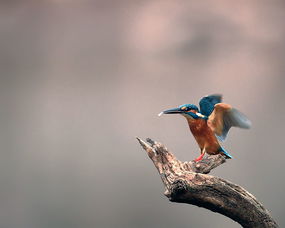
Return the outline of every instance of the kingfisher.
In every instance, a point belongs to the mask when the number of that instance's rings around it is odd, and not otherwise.
[[[185,104],[181,105],[177,108],[169,109],[162,112],[158,115],[160,116],[163,114],[180,114],[185,117],[188,123],[190,130],[194,137],[200,148],[200,156],[195,159],[196,162],[201,160],[206,153],[210,155],[222,154],[228,159],[233,157],[219,144],[226,139],[228,133],[231,127],[237,127],[246,129],[250,128],[251,124],[250,120],[242,113],[228,104],[222,102],[222,95],[218,94],[214,94],[212,95],[204,96],[199,103],[200,110],[196,105],[192,104]]]

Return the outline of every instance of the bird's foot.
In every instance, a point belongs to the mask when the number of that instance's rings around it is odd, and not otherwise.
[[[202,160],[202,159],[204,155],[204,153],[203,153],[193,161],[197,162],[201,160]]]

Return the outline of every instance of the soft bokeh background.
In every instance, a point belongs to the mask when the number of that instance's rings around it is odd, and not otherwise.
[[[254,124],[250,131],[233,129],[224,147],[235,157],[224,165],[214,170],[212,174],[225,178],[244,187],[255,195],[270,211],[281,227],[285,227],[284,140],[285,30],[285,2],[276,0],[237,1],[233,0],[197,1],[144,0],[136,1],[40,0],[7,1],[1,0],[0,5],[0,145],[1,149],[0,170],[0,228],[128,228],[163,227],[167,228],[206,227],[239,227],[238,224],[223,216],[195,206],[171,203],[163,195],[164,189],[154,166],[135,140],[135,136],[149,137],[162,142],[181,160],[190,160],[197,156],[199,150],[183,118],[179,116],[156,116],[160,111],[185,103],[198,103],[201,96],[216,92],[224,94],[224,100],[247,114]]]

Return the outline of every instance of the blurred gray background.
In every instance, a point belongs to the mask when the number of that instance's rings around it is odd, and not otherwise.
[[[254,122],[251,130],[232,129],[224,146],[234,158],[216,169],[212,173],[242,186],[255,195],[272,214],[281,227],[285,227],[284,141],[285,29],[285,2],[260,0],[250,1],[219,0],[197,1],[142,0],[134,1],[42,0],[0,1],[0,145],[1,149],[0,170],[0,228],[132,228],[161,227],[168,228],[241,227],[224,216],[190,205],[170,203],[163,195],[164,189],[158,174],[152,163],[137,142],[134,136],[149,137],[162,142],[181,160],[190,160],[198,156],[199,150],[184,119],[179,116],[156,116],[160,111],[186,103],[197,103],[204,94],[224,93],[224,101],[243,111]]]

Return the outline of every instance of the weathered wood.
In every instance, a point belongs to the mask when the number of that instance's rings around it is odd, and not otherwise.
[[[207,175],[212,169],[222,164],[227,160],[222,154],[208,156],[198,162],[193,161],[187,162],[181,162],[163,145],[150,139],[145,140],[149,143],[145,142],[139,138],[137,138],[141,145],[155,165],[165,186],[166,190],[164,194],[168,197],[170,201],[175,202],[192,204],[197,206],[206,208],[210,210],[224,215],[232,219],[241,225],[246,228],[275,228],[279,226],[277,224],[273,219],[269,213],[255,197],[243,188],[235,184],[229,182],[218,177]]]

